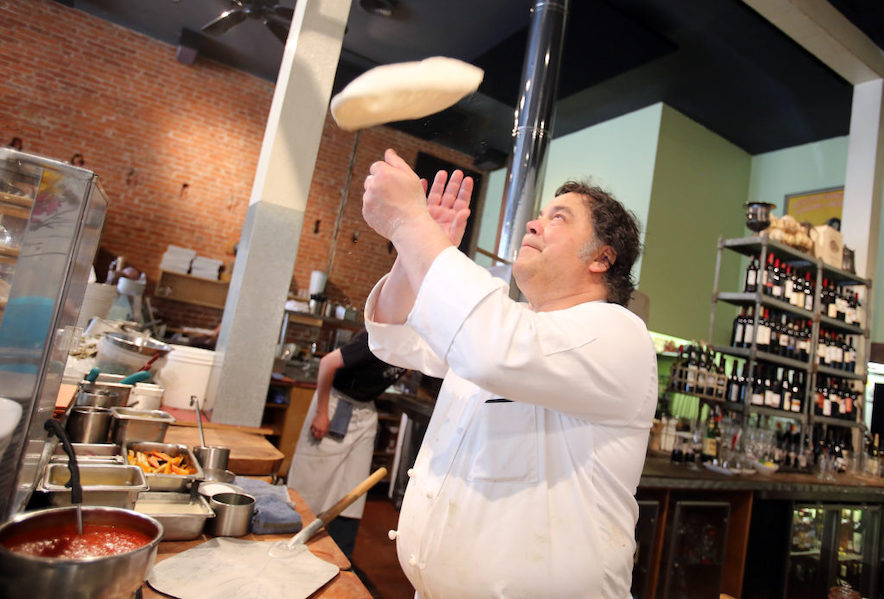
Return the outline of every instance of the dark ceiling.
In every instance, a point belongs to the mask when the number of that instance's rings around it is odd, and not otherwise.
[[[554,135],[558,137],[662,101],[750,153],[756,154],[848,134],[852,86],[739,0],[706,0],[688,3],[665,0],[572,0],[567,24]],[[402,130],[473,155],[488,149],[508,154],[532,0],[397,0],[389,17],[368,12],[362,5],[383,4],[393,0],[354,0],[335,83],[335,92],[360,73],[376,65],[442,55],[463,59],[486,70],[480,90],[450,109],[423,119],[392,124]],[[275,81],[284,46],[259,19],[247,19],[222,34],[201,33],[200,28],[234,5],[232,0],[56,0],[176,46],[183,41],[198,48],[198,57],[221,62]],[[880,46],[884,40],[884,4],[878,0],[832,0],[832,4]],[[278,0],[282,6],[292,7],[295,0]],[[273,0],[250,0],[272,6]]]

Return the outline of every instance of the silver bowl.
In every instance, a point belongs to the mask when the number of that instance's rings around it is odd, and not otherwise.
[[[128,509],[97,506],[82,506],[83,525],[94,524],[110,525],[143,533],[151,539],[149,543],[132,551],[110,556],[75,559],[39,557],[12,552],[2,544],[18,534],[52,533],[75,522],[76,508],[72,506],[22,513],[0,527],[0,597],[26,597],[30,599],[55,599],[62,597],[73,599],[104,599],[131,598],[143,584],[156,558],[157,547],[163,535],[163,526],[152,517]]]

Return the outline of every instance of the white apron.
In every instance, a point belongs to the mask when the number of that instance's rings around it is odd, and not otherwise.
[[[329,399],[329,417],[333,417],[339,401],[348,401],[354,406],[346,435],[340,441],[327,436],[318,442],[309,431],[318,406],[315,392],[303,424],[287,478],[287,486],[297,491],[316,516],[331,507],[369,475],[377,430],[378,418],[374,402],[358,402],[332,388]],[[365,504],[365,494],[339,514],[350,518],[361,518]]]

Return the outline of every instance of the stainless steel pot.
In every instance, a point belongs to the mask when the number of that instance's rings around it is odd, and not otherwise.
[[[112,416],[111,410],[105,407],[87,406],[75,406],[71,410],[67,420],[66,429],[72,443],[106,443],[108,437]]]
[[[111,556],[79,559],[48,558],[12,553],[3,543],[20,534],[52,533],[75,522],[75,507],[48,509],[20,514],[0,527],[0,597],[26,597],[30,599],[56,599],[63,597],[70,599],[130,599],[142,585],[155,560],[158,544],[163,535],[163,527],[155,518],[130,510],[97,506],[83,506],[82,513],[84,525],[111,525],[143,533],[151,539],[148,544],[132,551]]]

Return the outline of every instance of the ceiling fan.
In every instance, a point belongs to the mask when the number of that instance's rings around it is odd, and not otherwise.
[[[222,34],[249,18],[261,20],[281,42],[285,44],[293,15],[293,8],[288,7],[278,4],[276,0],[230,0],[233,7],[225,11],[201,28],[203,32],[214,34]]]

